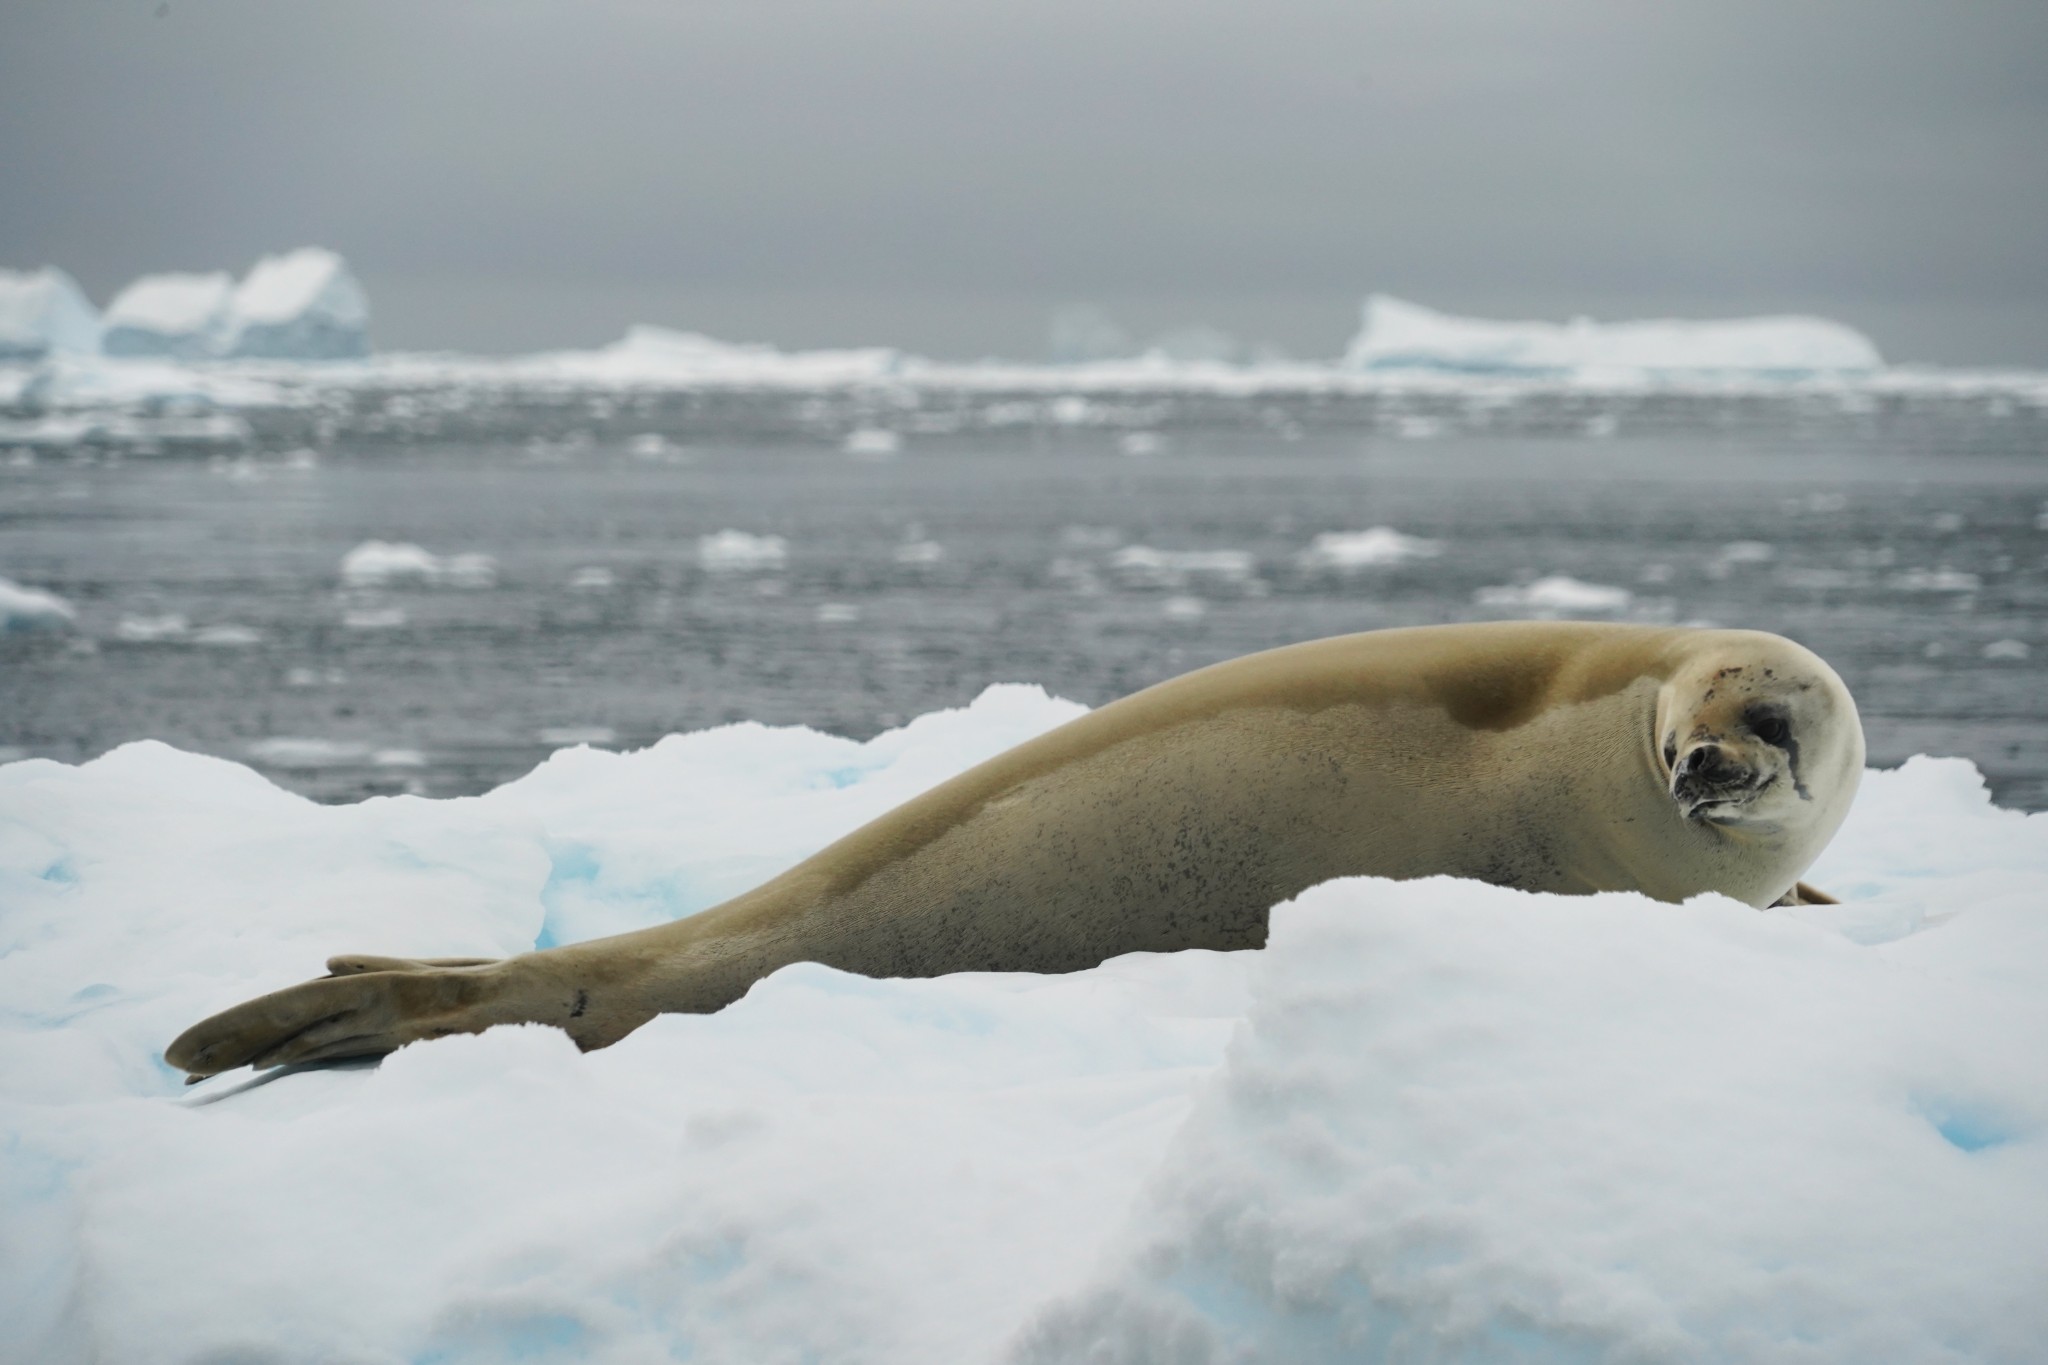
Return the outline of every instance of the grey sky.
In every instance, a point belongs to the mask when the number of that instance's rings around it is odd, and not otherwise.
[[[263,251],[320,243],[346,254],[367,284],[378,345],[503,350],[596,343],[642,320],[785,344],[892,343],[938,355],[1039,355],[1054,307],[1091,299],[1141,334],[1201,321],[1311,357],[1337,353],[1369,288],[1479,315],[1566,317],[1812,311],[1864,327],[1893,360],[2048,365],[2048,5],[2036,0],[1709,0],[1674,6],[1603,0],[1415,0],[1221,4],[1167,0],[167,0],[9,0],[0,24],[0,265],[63,264],[101,301],[134,274],[161,268],[243,268]]]

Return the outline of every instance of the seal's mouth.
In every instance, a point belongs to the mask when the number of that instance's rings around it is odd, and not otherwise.
[[[1776,783],[1777,774],[1765,775],[1735,760],[1717,746],[1704,745],[1688,753],[1673,773],[1669,792],[1688,821],[1704,824],[1728,823],[1743,818],[1751,804]]]

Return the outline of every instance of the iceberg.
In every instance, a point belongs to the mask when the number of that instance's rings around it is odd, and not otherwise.
[[[76,610],[68,601],[54,594],[0,578],[0,635],[60,631],[70,628],[76,621]]]
[[[283,255],[263,257],[236,288],[231,301],[226,355],[246,358],[312,360],[361,358],[369,354],[367,334],[368,306],[364,292],[339,255],[320,248],[303,248]]]
[[[184,360],[213,358],[223,350],[236,284],[227,272],[146,275],[127,286],[110,304],[103,319],[102,349],[105,355],[127,357],[165,357]]]
[[[1565,324],[1491,321],[1450,315],[1381,294],[1372,294],[1364,303],[1362,328],[1349,345],[1343,364],[1354,370],[1413,368],[1478,373],[1567,373],[1576,371],[1717,372],[1790,375],[1876,371],[1884,365],[1878,350],[1867,337],[1839,323],[1813,317],[1785,316],[1710,321],[1664,320],[1602,324],[1580,316]]]
[[[0,361],[37,361],[53,353],[92,354],[100,349],[101,322],[97,311],[68,274],[51,266],[30,272],[0,270]]]

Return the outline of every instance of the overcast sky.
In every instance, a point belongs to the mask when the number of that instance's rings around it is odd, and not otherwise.
[[[2041,0],[1701,0],[1683,5],[1594,0],[554,0],[6,0],[0,22],[0,265],[62,264],[101,302],[135,273],[168,268],[245,268],[259,253],[307,243],[339,249],[367,284],[379,346],[513,350],[602,342],[639,320],[788,345],[888,343],[942,356],[1041,355],[1054,308],[1093,300],[1140,334],[1203,321],[1310,358],[1339,351],[1368,289],[1486,316],[1827,314],[1867,330],[1892,360],[2048,365],[2048,4]]]

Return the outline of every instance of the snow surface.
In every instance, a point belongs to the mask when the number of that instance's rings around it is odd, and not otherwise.
[[[368,299],[340,256],[330,251],[310,247],[262,258],[234,290],[226,352],[232,356],[294,359],[345,359],[367,355]]]
[[[1581,316],[1563,325],[1539,322],[1503,322],[1454,316],[1376,293],[1365,300],[1362,327],[1349,346],[1344,362],[1355,369],[1416,367],[1466,371],[1569,371],[1612,369],[1648,371],[1721,371],[1793,374],[1876,370],[1884,364],[1873,342],[1851,328],[1825,319],[1796,316],[1764,317],[1719,321],[1665,320],[1601,324]]]
[[[0,361],[36,360],[53,353],[91,354],[99,350],[101,325],[97,311],[68,274],[51,266],[31,272],[0,270]]]
[[[166,356],[190,359],[208,358],[220,354],[230,325],[230,311],[236,284],[227,272],[169,273],[145,276],[128,285],[110,304],[103,318],[102,350],[110,356]]]
[[[70,627],[76,620],[76,609],[66,600],[50,592],[25,586],[0,577],[0,634],[61,630]]]
[[[1811,877],[1848,903],[1761,914],[1717,897],[1674,908],[1627,896],[1545,898],[1452,881],[1330,883],[1277,910],[1267,951],[1128,956],[1072,976],[984,975],[877,982],[806,964],[784,969],[718,1016],[667,1017],[588,1057],[551,1029],[515,1028],[409,1047],[376,1068],[299,1072],[250,1089],[232,1075],[186,1091],[157,1058],[166,1039],[204,1013],[311,974],[334,951],[495,955],[658,923],[715,904],[969,764],[1081,713],[1031,688],[1004,687],[866,742],[747,724],[673,737],[634,755],[571,749],[486,797],[315,806],[236,764],[139,742],[77,767],[30,759],[0,770],[0,1359],[39,1360],[964,1362],[1285,1360],[2030,1361],[2048,1334],[2048,1085],[2048,818],[1994,809],[1967,762],[1923,759],[1867,776],[1851,819]]]

